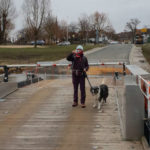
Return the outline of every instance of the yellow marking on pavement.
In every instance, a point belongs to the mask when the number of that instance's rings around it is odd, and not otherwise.
[[[123,69],[121,68],[109,67],[105,66],[107,67],[100,67],[94,66],[96,67],[90,67],[87,73],[90,75],[95,75],[108,74],[109,73],[110,74],[114,74],[116,72],[123,73]],[[130,71],[126,70],[126,73],[129,74],[129,72]]]

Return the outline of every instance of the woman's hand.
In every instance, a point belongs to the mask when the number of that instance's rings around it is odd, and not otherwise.
[[[76,53],[75,49],[74,51],[73,49],[72,53]]]
[[[87,70],[85,67],[84,69],[85,73]]]

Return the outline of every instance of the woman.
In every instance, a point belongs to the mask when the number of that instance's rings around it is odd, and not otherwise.
[[[85,88],[85,71],[88,71],[89,67],[87,58],[84,56],[83,52],[83,48],[80,44],[79,46],[77,46],[76,50],[72,52],[72,53],[67,56],[67,60],[70,61],[72,61],[72,79],[74,90],[74,97],[72,106],[74,107],[78,106],[78,87],[80,84],[81,98],[81,107],[84,108],[86,107],[85,102],[86,95]]]

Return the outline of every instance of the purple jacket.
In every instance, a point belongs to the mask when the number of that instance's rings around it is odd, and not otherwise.
[[[69,61],[72,61],[72,70],[76,70],[83,71],[85,68],[87,72],[89,68],[89,66],[88,61],[86,57],[83,55],[80,56],[82,57],[76,57],[74,53],[72,53],[68,55],[66,59]]]

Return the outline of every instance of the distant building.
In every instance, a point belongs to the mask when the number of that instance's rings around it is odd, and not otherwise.
[[[129,43],[131,40],[131,33],[129,32],[120,32],[122,33],[118,33],[117,35],[120,42],[122,42]]]
[[[105,35],[101,35],[103,36],[99,37],[99,41],[98,39],[99,43],[107,43],[108,41],[108,37]],[[95,43],[96,39],[97,38],[89,38],[89,42],[91,43]]]
[[[148,28],[144,28],[142,29],[137,29],[136,32],[136,37],[135,38],[136,44],[141,44],[149,42],[150,34],[150,29]]]

